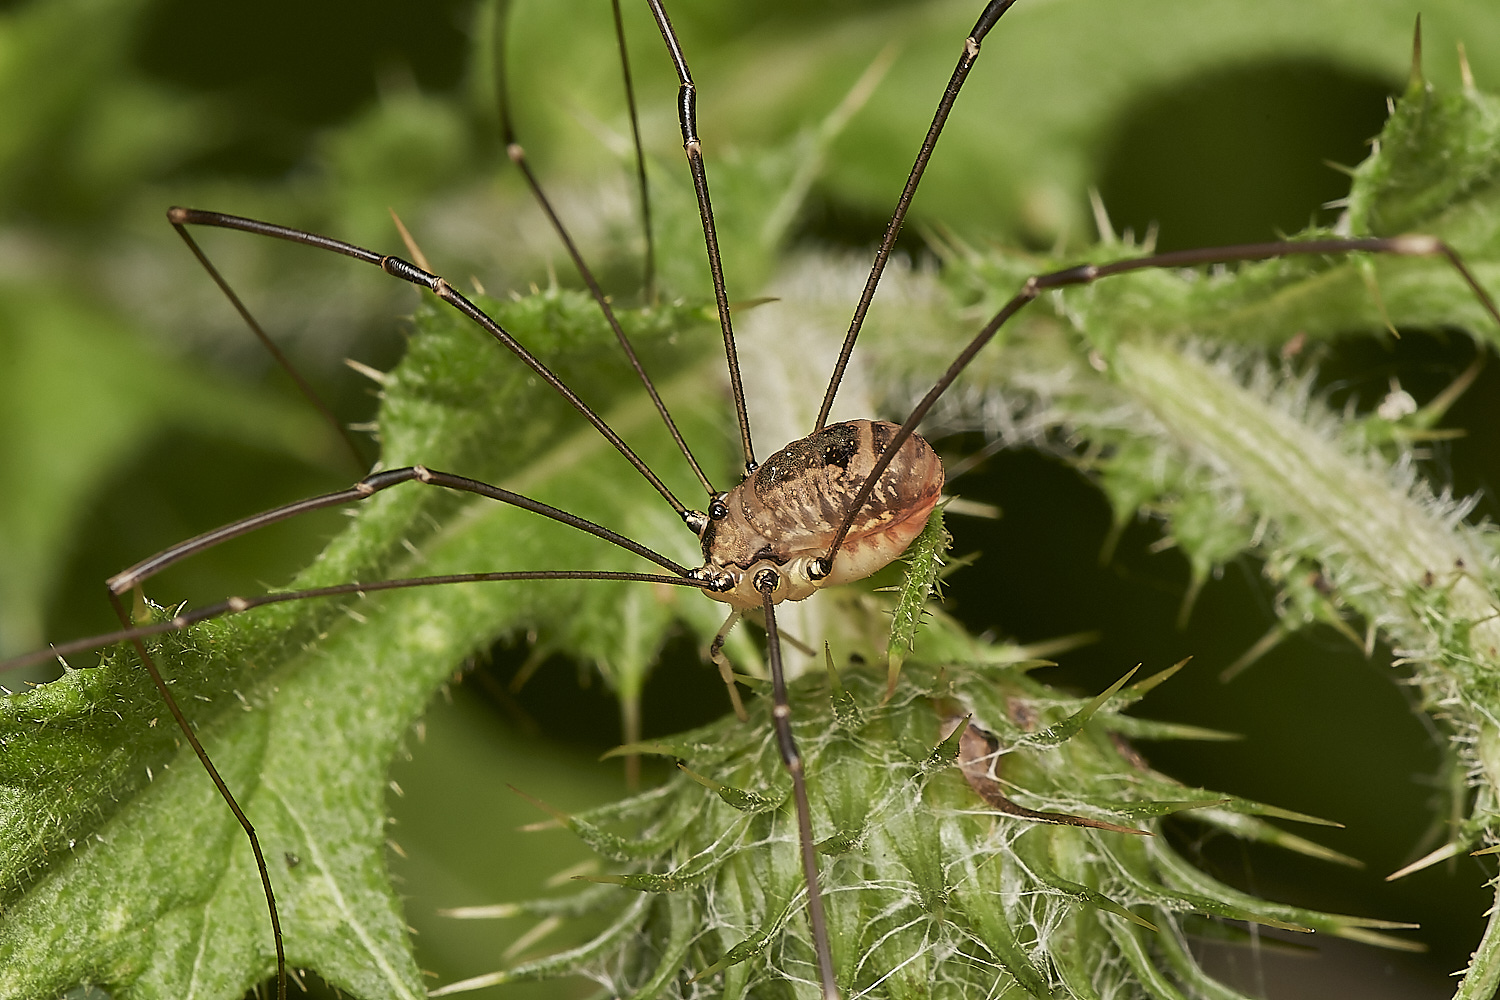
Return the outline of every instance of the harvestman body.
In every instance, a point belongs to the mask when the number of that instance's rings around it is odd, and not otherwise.
[[[724,584],[706,589],[707,595],[743,611],[762,606],[762,593],[753,582],[760,572],[770,570],[778,580],[770,595],[776,600],[805,600],[821,587],[857,581],[873,574],[897,558],[921,531],[938,500],[944,480],[942,464],[928,443],[916,434],[903,441],[853,520],[829,570],[822,563],[855,497],[900,427],[885,421],[857,420],[831,425],[778,451],[736,488],[716,500],[708,523],[701,536],[705,562],[698,575]]]
[[[775,612],[778,602],[803,599],[823,586],[862,579],[894,560],[920,531],[938,500],[944,480],[941,462],[915,429],[937,400],[1008,319],[1044,291],[1145,269],[1360,251],[1409,256],[1442,256],[1456,269],[1499,324],[1500,312],[1451,249],[1432,237],[1354,238],[1267,243],[1179,252],[1074,268],[1033,277],[977,334],[901,425],[863,419],[827,425],[829,411],[880,277],[938,136],[986,35],[1015,0],[990,0],[967,39],[876,257],[813,431],[758,465],[753,458],[701,148],[696,132],[695,91],[685,58],[660,0],[648,0],[680,80],[679,118],[698,201],[741,430],[747,477],[730,491],[715,491],[682,446],[709,495],[707,513],[687,509],[593,411],[502,328],[439,276],[411,263],[318,235],[219,213],[173,208],[169,219],[255,331],[259,328],[185,230],[191,224],[256,233],[346,254],[427,289],[485,329],[575,407],[662,495],[700,539],[704,563],[698,568],[683,567],[613,531],[526,497],[458,475],[416,466],[378,472],[343,490],[256,515],[179,544],[118,574],[108,582],[111,600],[128,627],[121,597],[163,568],[223,541],[309,510],[355,502],[410,481],[493,498],[569,525],[654,561],[672,575],[559,571],[483,573],[347,584],[299,592],[235,598],[158,623],[63,645],[13,662],[34,662],[120,640],[131,640],[188,740],[249,836],[265,891],[277,952],[278,994],[285,997],[285,962],[271,880],[252,828],[176,706],[141,640],[218,616],[287,601],[445,583],[527,579],[627,579],[690,586],[732,607],[726,627],[746,611],[764,611],[772,678],[777,743],[792,779],[809,916],[824,997],[838,997],[818,878],[818,865],[800,757],[792,733]],[[559,231],[632,363],[638,364],[602,293],[559,224]],[[508,151],[551,214],[503,112]],[[642,377],[679,444],[682,440],[643,372]]]

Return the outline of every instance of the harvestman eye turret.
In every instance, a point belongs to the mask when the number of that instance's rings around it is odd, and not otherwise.
[[[426,289],[476,323],[575,408],[649,483],[699,537],[704,565],[688,568],[610,529],[528,497],[464,476],[416,465],[376,472],[349,488],[258,514],[174,546],[110,578],[109,595],[125,628],[115,634],[64,644],[5,665],[34,662],[120,640],[131,641],[170,710],[252,842],[273,930],[279,997],[285,997],[286,966],[272,882],[253,829],[180,712],[142,640],[205,620],[275,603],[411,587],[504,580],[588,579],[639,580],[697,589],[731,607],[725,628],[756,608],[765,616],[778,748],[792,779],[808,913],[823,996],[839,997],[819,883],[817,855],[802,763],[792,731],[775,610],[779,602],[803,600],[821,587],[866,578],[899,556],[926,522],[943,489],[943,466],[916,429],[935,403],[1006,321],[1045,290],[1084,284],[1132,271],[1291,256],[1358,252],[1443,257],[1455,268],[1498,324],[1500,313],[1454,252],[1432,237],[1348,238],[1266,243],[1161,254],[1100,265],[1083,265],[1030,278],[977,334],[900,425],[870,419],[827,424],[834,396],[923,172],[985,37],[1015,0],[991,0],[963,42],[959,58],[880,245],[812,433],[757,464],[752,447],[696,114],[696,91],[684,53],[660,0],[648,0],[679,82],[679,123],[699,209],[745,461],[746,479],[728,491],[716,490],[696,463],[616,321],[611,308],[540,189],[502,103],[505,145],[553,222],[707,496],[706,514],[684,505],[604,420],[497,322],[427,267],[330,238],[231,215],[180,208],[168,212],[172,223],[254,330],[259,328],[188,234],[187,226],[205,226],[253,233],[340,253]],[[221,542],[307,511],[359,502],[405,482],[436,486],[514,505],[592,535],[656,564],[666,573],[611,573],[564,570],[476,573],[345,584],[294,592],[235,598],[152,625],[130,627],[121,597],[164,568]]]

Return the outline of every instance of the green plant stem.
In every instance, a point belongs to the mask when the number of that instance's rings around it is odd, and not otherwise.
[[[1477,532],[1463,523],[1455,505],[1430,496],[1401,465],[1387,466],[1377,453],[1360,451],[1317,429],[1315,415],[1291,393],[1258,393],[1228,364],[1215,363],[1163,341],[1136,341],[1121,345],[1113,361],[1113,375],[1161,424],[1179,448],[1217,472],[1227,500],[1238,492],[1266,538],[1261,548],[1271,566],[1299,560],[1323,573],[1333,606],[1356,610],[1394,648],[1398,661],[1411,666],[1427,707],[1455,729],[1459,751],[1473,757],[1483,780],[1473,814],[1491,831],[1499,769],[1495,756],[1482,751],[1497,734],[1493,685],[1500,634],[1488,572],[1493,561]]]

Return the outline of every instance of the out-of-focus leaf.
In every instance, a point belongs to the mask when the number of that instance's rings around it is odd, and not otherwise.
[[[7,284],[0,288],[0,425],[8,429],[0,440],[0,630],[0,655],[15,655],[42,642],[41,619],[75,534],[99,487],[154,436],[191,430],[283,452],[313,464],[329,459],[332,432],[302,406],[227,383],[161,354],[123,321],[59,288]]]

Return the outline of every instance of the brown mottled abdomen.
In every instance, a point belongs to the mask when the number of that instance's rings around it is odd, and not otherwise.
[[[706,565],[746,581],[762,566],[776,568],[786,581],[776,600],[801,600],[823,585],[849,582],[867,577],[899,556],[922,529],[940,495],[944,479],[942,464],[928,443],[916,434],[904,442],[853,522],[828,576],[815,582],[807,575],[808,564],[825,554],[856,493],[899,428],[885,421],[857,420],[831,425],[778,451],[726,497],[728,516],[712,524],[702,539]],[[759,606],[762,598],[747,581],[743,586],[712,596],[743,608]]]

